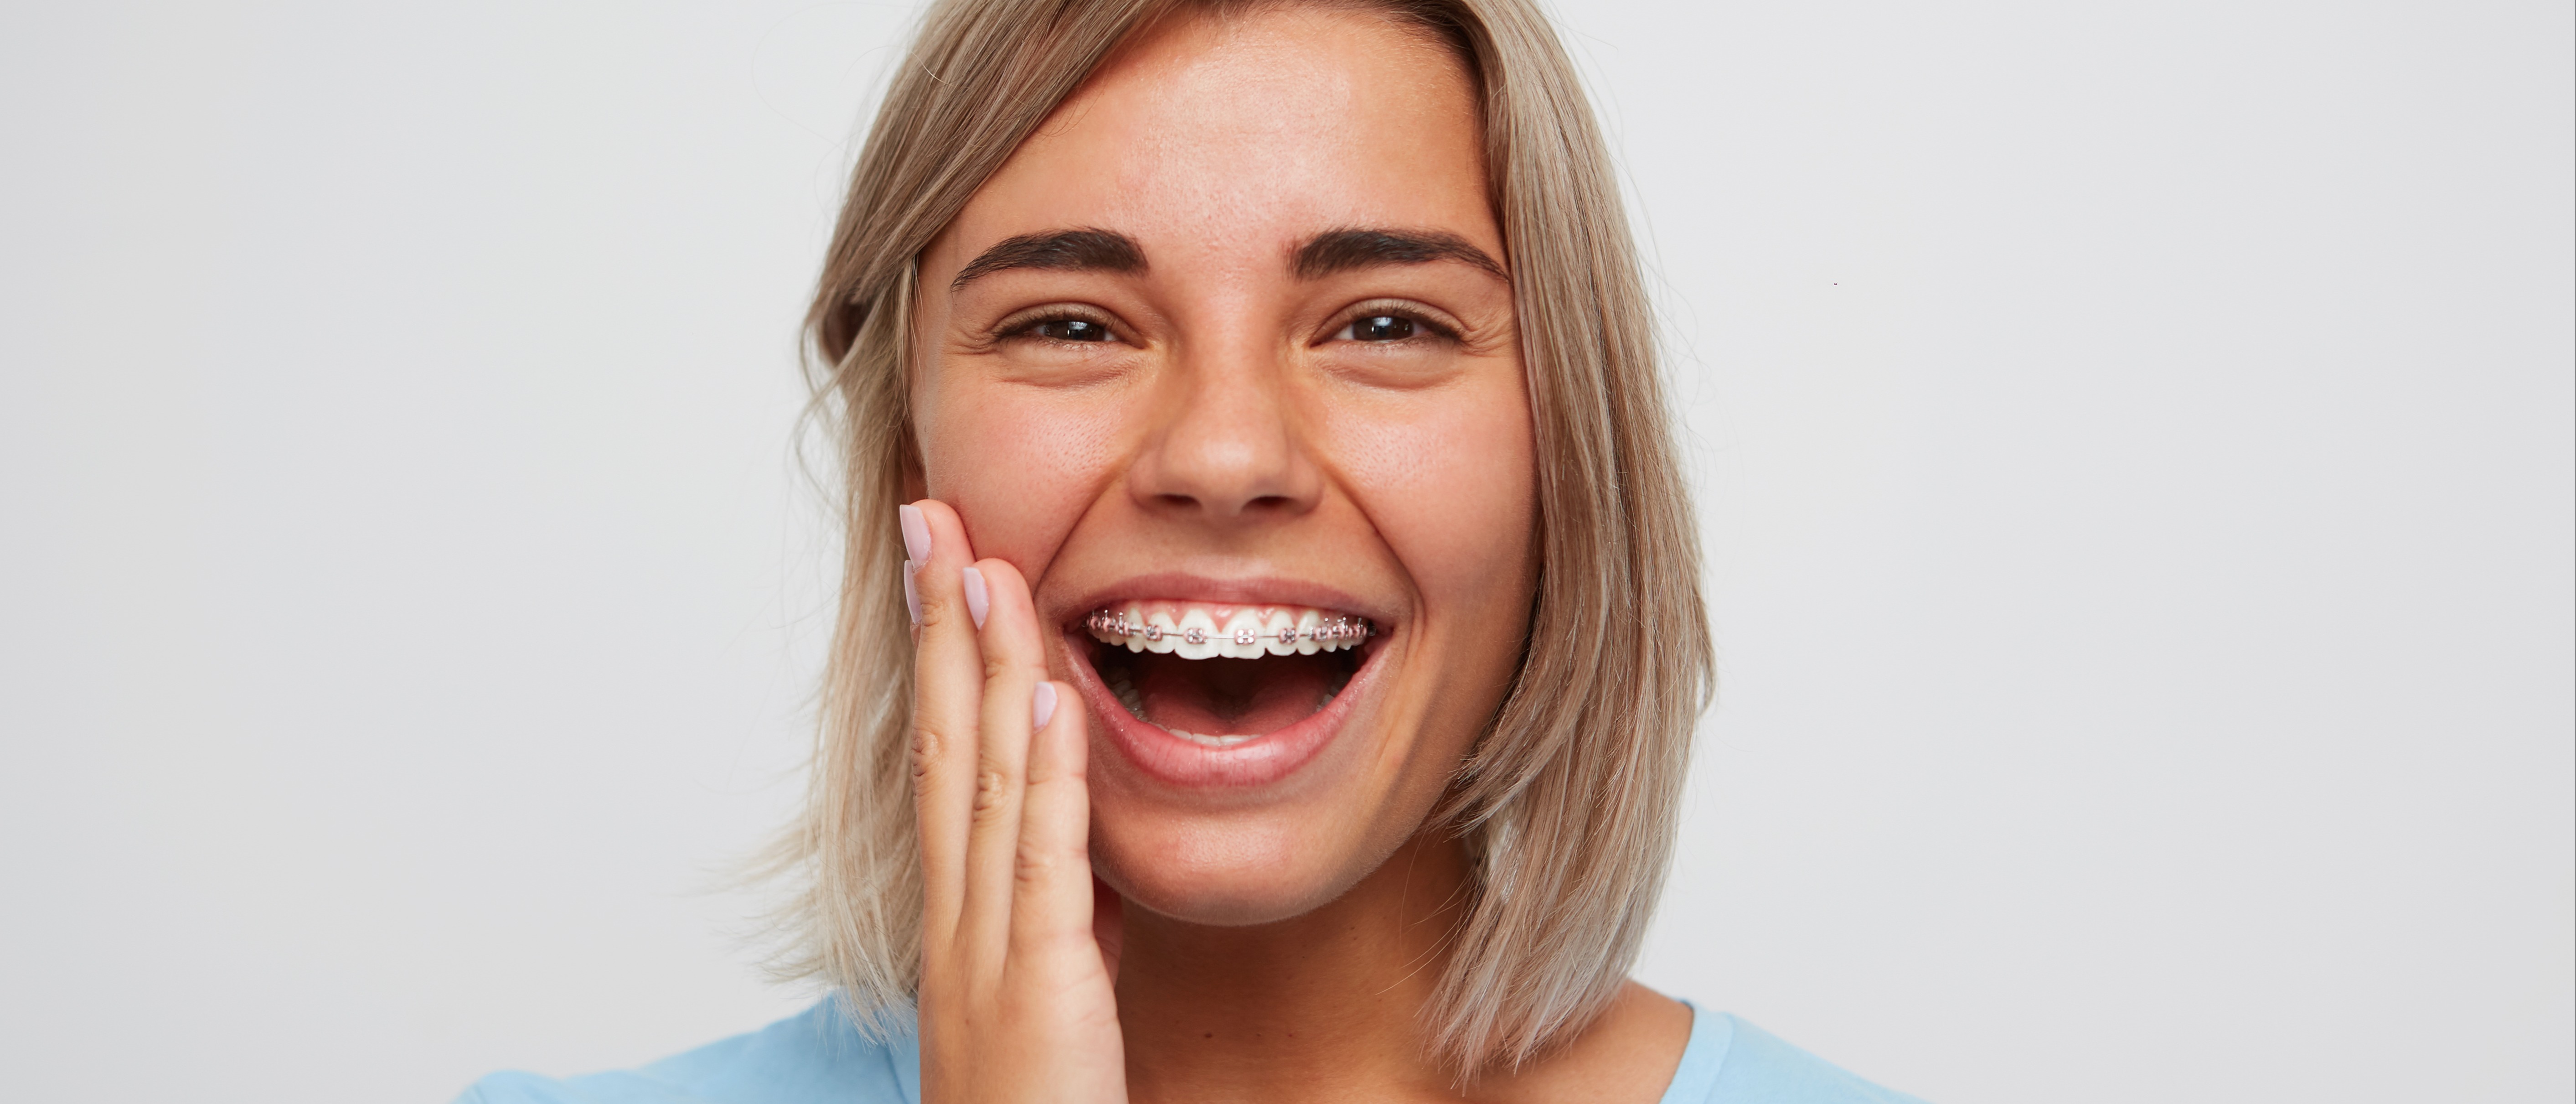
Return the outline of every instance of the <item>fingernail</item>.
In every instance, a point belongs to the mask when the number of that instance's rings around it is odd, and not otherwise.
[[[984,578],[977,568],[969,566],[963,569],[963,588],[970,616],[978,630],[984,626],[989,610],[989,601]]]
[[[908,560],[904,563],[902,584],[908,610],[913,627],[918,628],[921,623],[921,611],[915,576],[921,565],[917,562]]]
[[[930,557],[933,549],[931,535],[924,516],[918,508],[907,504],[898,507],[899,522],[908,559],[915,563],[925,563]]]
[[[1033,726],[1042,730],[1050,720],[1057,704],[1057,690],[1052,682],[1042,682],[1036,686],[1033,695]]]

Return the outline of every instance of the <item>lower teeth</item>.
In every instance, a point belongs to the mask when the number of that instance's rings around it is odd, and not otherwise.
[[[1174,735],[1202,746],[1219,747],[1228,747],[1257,738],[1255,735],[1203,735],[1178,730],[1164,729]]]
[[[1123,669],[1104,673],[1104,682],[1113,695],[1135,718],[1173,735],[1203,746],[1223,748],[1237,745],[1255,739],[1264,734],[1200,734],[1171,728],[1155,722],[1147,715],[1141,696]],[[1328,706],[1341,688],[1337,686],[1317,695],[1315,710],[1320,711]],[[1347,684],[1347,675],[1340,682]]]

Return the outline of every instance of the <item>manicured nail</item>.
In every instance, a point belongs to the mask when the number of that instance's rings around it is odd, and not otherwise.
[[[989,610],[989,599],[984,578],[977,568],[969,566],[963,569],[963,588],[970,616],[978,630],[984,626]]]
[[[1033,694],[1033,724],[1036,729],[1042,730],[1050,720],[1057,704],[1057,690],[1052,682],[1041,682],[1036,687]]]
[[[918,628],[921,623],[921,611],[915,576],[921,565],[914,561],[908,560],[904,563],[902,584],[905,598],[913,627]]]
[[[907,504],[898,507],[899,521],[908,560],[917,563],[926,563],[933,551],[932,538],[924,516],[918,508]]]

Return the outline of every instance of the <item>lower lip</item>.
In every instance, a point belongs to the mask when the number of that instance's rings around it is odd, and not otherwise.
[[[1106,719],[1111,740],[1145,775],[1175,787],[1245,789],[1268,785],[1287,778],[1317,756],[1332,741],[1373,678],[1380,646],[1371,640],[1360,665],[1339,693],[1322,709],[1290,725],[1245,742],[1222,748],[1206,746],[1180,737],[1134,716],[1104,685],[1088,658],[1089,640],[1077,626],[1065,634],[1075,680],[1095,716]]]

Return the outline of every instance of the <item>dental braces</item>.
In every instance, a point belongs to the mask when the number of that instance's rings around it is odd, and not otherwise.
[[[1365,618],[1339,617],[1304,628],[1292,627],[1271,634],[1244,627],[1229,633],[1213,633],[1199,627],[1175,628],[1131,622],[1123,611],[1100,610],[1088,615],[1086,625],[1094,632],[1130,637],[1140,637],[1148,642],[1159,642],[1166,634],[1192,645],[1204,644],[1213,639],[1229,639],[1238,645],[1252,646],[1268,640],[1277,640],[1284,646],[1303,640],[1324,643],[1364,640],[1372,634],[1373,626]]]

